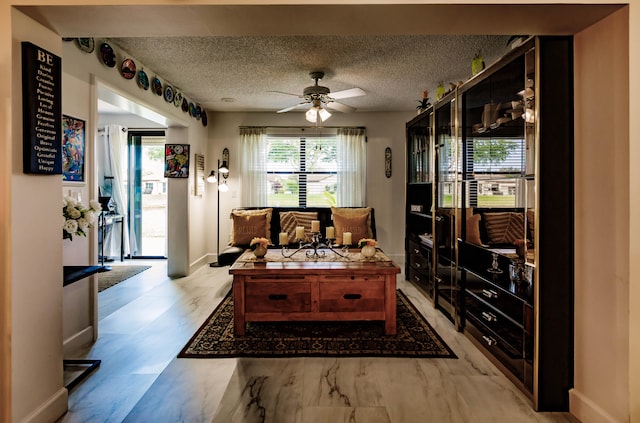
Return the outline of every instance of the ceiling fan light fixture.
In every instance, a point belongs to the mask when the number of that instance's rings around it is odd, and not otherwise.
[[[306,120],[312,123],[316,123],[317,119],[318,113],[316,106],[312,106],[305,114],[305,116]]]
[[[327,110],[323,108],[320,108],[319,112],[320,118],[322,122],[326,121],[330,116],[331,118],[331,113]]]

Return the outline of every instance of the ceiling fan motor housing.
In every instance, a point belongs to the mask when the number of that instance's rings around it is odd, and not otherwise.
[[[324,77],[324,72],[318,71],[310,72],[310,77],[315,81],[315,85],[304,88],[303,95],[306,97],[317,98],[328,95],[330,92],[330,88],[318,85],[318,81]]]

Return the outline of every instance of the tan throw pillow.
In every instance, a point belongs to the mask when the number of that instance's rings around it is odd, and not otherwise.
[[[469,216],[466,220],[466,240],[467,242],[481,246],[483,245],[481,239],[479,225],[481,218],[481,214],[476,214]]]
[[[525,238],[524,218],[522,213],[516,212],[497,212],[493,213],[484,213],[483,216],[490,244],[512,244],[516,240]]]
[[[282,233],[287,231],[289,243],[293,243],[297,242],[295,235],[295,230],[297,226],[303,226],[307,235],[311,233],[311,220],[318,220],[318,212],[304,212],[292,211],[290,212],[280,212],[280,224]]]
[[[232,221],[230,239],[229,244],[233,246],[240,245],[248,245],[253,237],[265,237],[271,240],[270,228],[271,224],[272,208],[263,208],[265,209],[245,210],[235,210],[231,212],[231,216]],[[254,216],[259,216],[258,220],[250,219],[241,219],[244,217],[251,217]],[[253,230],[255,234],[247,239],[248,233]],[[264,229],[262,229],[261,219],[264,220]],[[254,225],[254,229],[250,228]]]
[[[347,218],[360,216],[365,215],[367,216],[366,224],[367,226],[367,234],[365,238],[373,238],[373,232],[371,226],[371,208],[369,207],[354,208],[340,207],[331,207],[332,219],[336,228],[336,238],[341,238],[342,232],[339,232],[335,219],[336,215]],[[356,239],[354,234],[353,242],[356,243],[360,238]]]
[[[346,216],[341,214],[333,214],[333,220],[335,229],[336,243],[341,245],[343,242],[343,232],[352,232],[352,245],[356,245],[361,238],[370,238],[370,227],[368,224],[368,214],[350,216]]]

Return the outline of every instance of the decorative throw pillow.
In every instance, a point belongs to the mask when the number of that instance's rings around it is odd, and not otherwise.
[[[305,229],[305,234],[311,234],[311,220],[318,220],[318,212],[307,212],[291,211],[289,212],[280,212],[280,224],[282,232],[287,232],[289,243],[293,243],[297,242],[295,235],[295,228],[302,225]]]
[[[342,231],[339,230],[335,221],[336,215],[347,218],[360,216],[365,215],[367,216],[366,224],[367,226],[367,234],[365,238],[373,238],[373,232],[371,226],[371,208],[369,207],[354,208],[340,207],[331,207],[332,219],[336,228],[336,238],[341,238]],[[353,242],[356,243],[360,238],[356,239],[353,233]]]
[[[272,208],[263,208],[265,209],[245,210],[235,210],[231,212],[231,217],[232,221],[230,239],[229,244],[233,246],[240,245],[249,245],[252,237],[265,237],[271,240],[270,228],[271,224]],[[259,216],[255,220],[253,216]],[[263,225],[262,221],[264,221],[264,229]]]
[[[513,244],[515,240],[525,238],[524,218],[522,213],[516,212],[497,212],[493,213],[484,213],[483,216],[490,244]]]
[[[362,238],[371,238],[370,226],[368,224],[368,214],[355,215],[351,216],[347,216],[339,213],[337,214],[333,213],[333,221],[335,229],[336,243],[339,244],[343,244],[343,232],[351,232],[352,236],[352,245],[355,245]]]
[[[479,224],[481,219],[481,214],[474,214],[466,218],[466,242],[474,244],[481,246],[483,245],[480,234]]]

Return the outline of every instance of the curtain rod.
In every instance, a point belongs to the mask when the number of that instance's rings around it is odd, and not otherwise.
[[[280,129],[334,129],[347,128],[366,129],[366,127],[360,126],[293,126],[290,125],[286,126],[239,126],[239,129],[245,129],[262,128],[271,129],[269,128]]]

